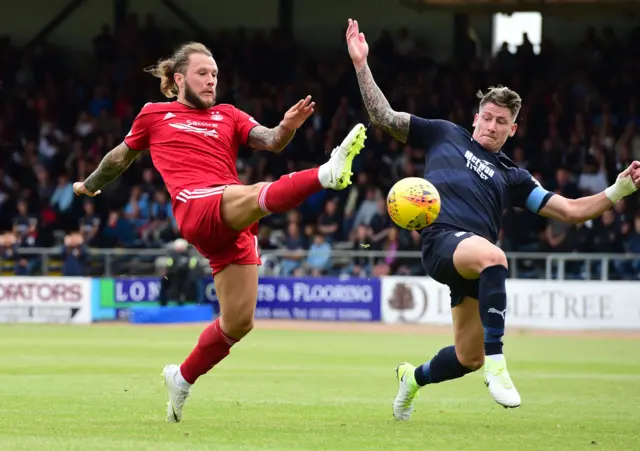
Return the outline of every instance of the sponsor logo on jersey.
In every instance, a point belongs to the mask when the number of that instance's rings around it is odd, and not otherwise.
[[[217,128],[219,124],[211,122],[194,121],[188,120],[187,119],[186,124],[191,126],[209,128]]]
[[[190,124],[186,124],[172,123],[168,125],[181,131],[200,134],[207,136],[218,137],[219,135],[215,129],[210,129],[202,127],[195,126],[193,121],[187,121],[192,123]],[[199,125],[200,123],[195,122]]]
[[[492,164],[475,156],[470,150],[467,150],[464,155],[467,161],[467,167],[475,172],[479,175],[481,179],[486,180],[491,177],[491,178],[495,175],[495,170],[491,168]]]

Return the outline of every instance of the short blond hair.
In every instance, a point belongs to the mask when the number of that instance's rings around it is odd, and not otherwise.
[[[477,93],[477,96],[480,100],[479,107],[481,108],[490,102],[496,105],[496,106],[508,108],[514,122],[522,106],[522,100],[519,94],[515,91],[503,86],[499,85],[495,87],[489,87],[489,90],[484,94],[480,89]]]
[[[145,71],[161,79],[160,85],[160,89],[163,95],[168,98],[178,97],[179,89],[175,82],[174,77],[176,73],[184,73],[188,64],[190,56],[194,54],[203,54],[212,58],[212,52],[203,44],[196,42],[186,42],[176,49],[170,58],[160,60],[156,65],[145,69]]]

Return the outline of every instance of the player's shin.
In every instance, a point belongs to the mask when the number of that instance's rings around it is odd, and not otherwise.
[[[480,274],[479,293],[479,299],[480,316],[484,330],[485,352],[486,356],[495,360],[502,359],[503,349],[503,338],[505,327],[505,321],[507,309],[506,286],[506,280],[508,275],[508,271],[506,267],[501,265],[495,265],[484,269]]]
[[[231,348],[237,341],[224,333],[221,329],[218,318],[216,321],[203,330],[200,336],[197,344],[190,354],[185,360],[180,367],[180,374],[186,383],[183,388],[187,388],[192,384],[201,376],[209,371],[229,354]]]
[[[314,168],[288,174],[273,182],[267,184],[263,186],[259,194],[258,202],[261,210],[267,213],[284,213],[299,206],[308,197],[322,190],[323,186],[319,180],[319,168]]]
[[[433,384],[459,378],[475,370],[463,366],[456,355],[455,346],[449,346],[440,350],[431,360],[416,368],[413,375],[417,386],[423,386],[429,384]]]
[[[505,320],[507,309],[506,289],[507,267],[500,265],[485,268],[480,275],[479,300],[480,316],[484,330],[485,352],[485,382],[493,399],[499,404],[507,408],[513,408],[521,405],[521,398],[511,379],[502,350],[502,339],[504,334]]]

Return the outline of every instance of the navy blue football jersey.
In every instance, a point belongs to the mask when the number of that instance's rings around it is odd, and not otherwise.
[[[426,157],[424,178],[434,185],[441,197],[441,206],[439,215],[434,224],[450,226],[482,236],[493,243],[497,242],[503,211],[509,205],[526,208],[537,214],[553,194],[542,188],[528,171],[520,168],[502,152],[493,153],[485,149],[475,141],[467,130],[448,121],[424,119],[411,115],[408,144],[426,150]]]

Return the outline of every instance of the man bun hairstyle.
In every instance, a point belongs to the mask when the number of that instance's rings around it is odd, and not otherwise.
[[[482,107],[489,103],[495,104],[496,106],[508,108],[511,113],[514,122],[522,106],[522,100],[519,94],[515,91],[503,86],[499,85],[495,87],[489,87],[489,90],[485,94],[480,90],[477,91],[477,96],[480,100],[479,106]]]
[[[143,70],[160,79],[160,89],[163,95],[168,98],[173,98],[178,96],[179,89],[175,82],[174,77],[175,73],[180,73],[184,74],[189,61],[190,56],[194,54],[203,54],[212,58],[212,52],[203,44],[196,42],[187,42],[176,49],[170,58],[160,60],[157,64]]]

